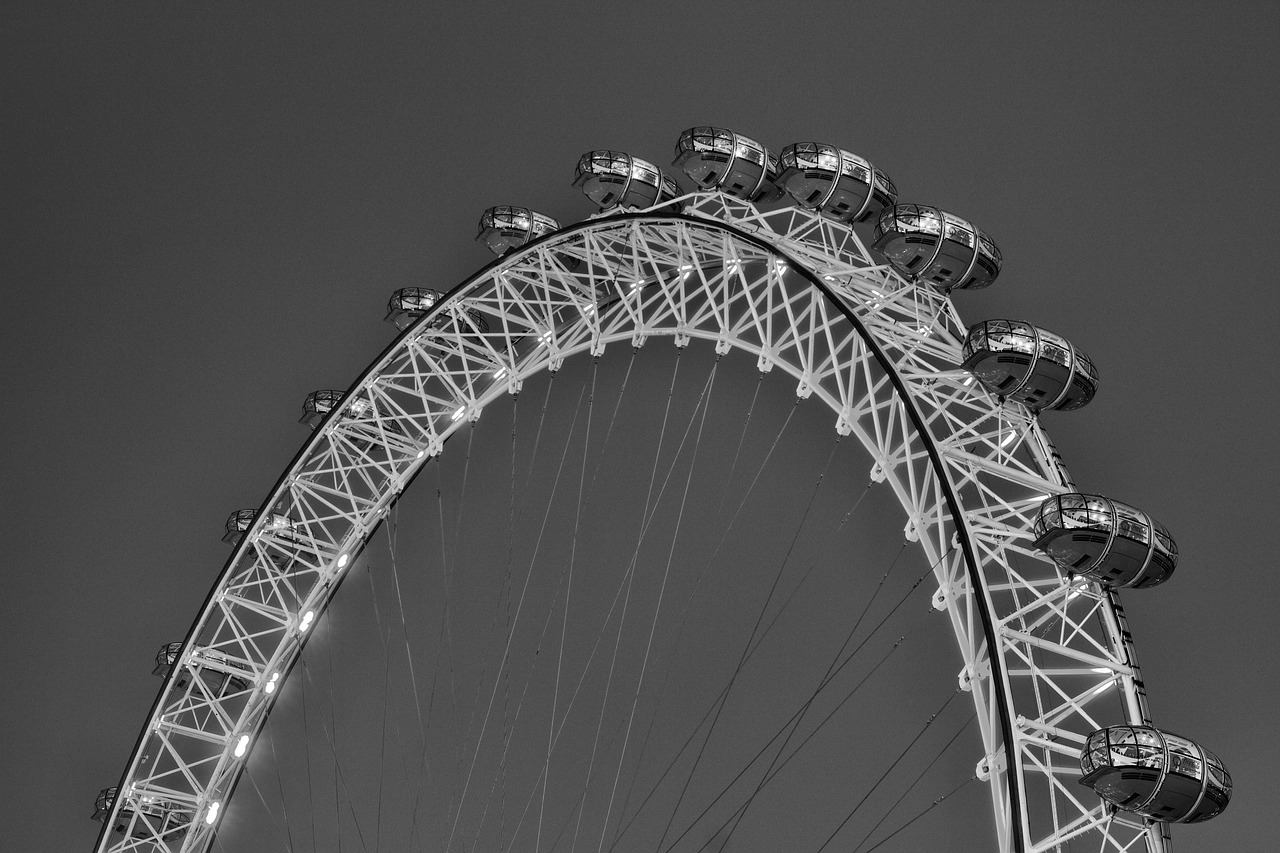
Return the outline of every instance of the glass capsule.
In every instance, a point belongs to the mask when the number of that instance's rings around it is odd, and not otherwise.
[[[1108,586],[1143,588],[1163,583],[1175,570],[1178,560],[1177,546],[1165,527],[1141,510],[1100,495],[1076,493],[1066,493],[1049,497],[1042,503],[1033,526],[1034,544],[1066,571],[1084,575]]]
[[[442,294],[432,289],[416,287],[398,289],[393,293],[388,303],[388,312],[384,319],[402,331],[430,310],[441,299]]]
[[[872,247],[883,254],[892,266],[906,278],[946,291],[953,289],[976,289],[988,286],[997,278],[1002,264],[1002,255],[989,236],[965,220],[934,207],[912,204],[895,204],[884,209],[876,223]]]
[[[479,230],[476,239],[497,255],[502,256],[531,242],[559,230],[561,224],[553,218],[524,207],[506,206],[494,206],[484,211],[479,223]]]
[[[778,172],[778,159],[764,146],[755,140],[724,128],[701,126],[687,129],[680,136],[676,144],[673,165],[677,166],[702,189],[723,192],[732,196],[750,201],[771,202],[781,197],[783,189],[777,184]]]
[[[846,222],[872,221],[885,209],[897,201],[896,185],[886,175],[860,156],[828,144],[813,142],[801,142],[785,146],[779,156],[779,183],[802,208],[817,210],[835,219]]]
[[[183,644],[182,642],[173,642],[162,645],[156,657],[156,665],[152,672],[155,676],[163,678],[167,677],[181,652]]]
[[[1079,781],[1119,808],[1159,821],[1193,823],[1210,819],[1226,809],[1232,790],[1232,781],[1220,759],[1189,739],[1148,726],[1120,725],[1098,730],[1089,735],[1080,756],[1082,775]]]
[[[303,416],[298,421],[307,425],[313,429],[321,423],[324,419],[339,403],[345,395],[344,391],[337,389],[324,389],[311,392],[305,399],[303,405]]]
[[[1035,412],[1046,409],[1071,410],[1083,407],[1095,396],[1099,379],[1097,368],[1087,354],[1060,336],[1031,324],[1014,320],[995,319],[979,322],[971,327],[962,347],[962,366],[990,390],[1001,397],[1022,403]]]
[[[153,837],[172,842],[184,834],[192,820],[192,811],[183,805],[156,796],[144,795],[125,802],[117,814],[112,830],[117,833],[126,833],[137,811],[142,816],[134,822],[130,837],[142,839]],[[95,807],[91,818],[102,823],[108,819],[118,792],[116,785],[101,790],[95,799]]]
[[[577,164],[573,186],[578,187],[603,211],[614,207],[635,208],[648,208],[676,198],[680,193],[678,185],[654,164],[623,152],[604,150],[595,150],[583,154]]]

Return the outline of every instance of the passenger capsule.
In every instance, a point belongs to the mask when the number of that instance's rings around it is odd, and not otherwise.
[[[703,126],[686,129],[680,136],[675,147],[676,156],[673,165],[677,166],[702,189],[723,192],[732,196],[750,201],[770,202],[780,198],[783,192],[778,183],[778,159],[764,146],[755,140],[727,129]]]
[[[817,210],[840,221],[861,222],[873,220],[883,209],[896,203],[897,190],[890,178],[863,158],[834,146],[813,142],[802,142],[785,146],[779,156],[779,182],[801,207]]]
[[[881,212],[873,236],[873,248],[883,253],[894,268],[913,281],[923,281],[940,290],[981,288],[990,285],[998,276],[1003,259],[994,242],[983,232],[968,222],[937,208],[912,204],[895,204]]]
[[[404,288],[394,292],[388,304],[388,313],[384,319],[403,332],[431,310],[442,297],[437,291],[424,288]],[[467,330],[479,333],[485,333],[489,331],[488,323],[480,313],[472,308],[462,311]],[[453,324],[453,315],[447,311],[436,316],[429,324],[429,328],[444,329]]]
[[[296,556],[296,539],[294,532],[297,528],[297,522],[285,515],[273,512],[265,519],[262,530],[274,534],[272,544],[260,551],[281,571],[285,571]],[[256,507],[237,510],[230,514],[224,526],[224,534],[221,540],[234,547],[238,546],[258,515]]]
[[[190,682],[193,672],[201,679],[207,692],[220,696],[230,692],[242,692],[248,689],[252,674],[245,664],[230,659],[224,654],[211,650],[206,650],[193,656],[191,667],[180,669],[175,676],[176,687],[183,690]],[[177,664],[183,649],[183,642],[171,642],[161,646],[155,658],[156,665],[151,674],[161,678],[167,678]]]
[[[173,642],[162,645],[156,657],[156,665],[152,672],[155,676],[163,678],[168,676],[179,656],[183,646],[183,642]]]
[[[625,153],[607,150],[596,150],[585,153],[578,161],[573,185],[577,187],[603,210],[614,207],[647,208],[675,198],[680,194],[679,186],[655,165]]]
[[[1079,781],[1119,808],[1159,821],[1190,823],[1205,821],[1222,812],[1228,804],[1232,790],[1231,778],[1219,758],[1191,740],[1147,726],[1121,725],[1098,730],[1088,736],[1080,757],[1082,776]]]
[[[1049,497],[1041,505],[1033,527],[1035,547],[1044,552],[1066,571],[1082,574],[1108,586],[1140,588],[1153,586],[1166,581],[1176,568],[1178,557],[1177,546],[1165,527],[1144,512],[1128,505],[1099,495],[1075,493],[1066,493]]]
[[[135,803],[126,801],[117,814],[112,830],[117,833],[125,833],[135,813],[135,808],[142,813],[142,819],[136,822],[133,837],[144,838],[156,835],[167,841],[173,841],[185,833],[192,820],[192,812],[181,804],[151,795],[136,797]],[[101,822],[107,821],[118,792],[117,786],[111,786],[100,791],[95,800],[95,807],[92,819]]]
[[[402,331],[429,311],[443,297],[440,292],[426,288],[411,287],[395,290],[388,303],[388,312],[384,319]]]
[[[476,240],[482,243],[497,255],[502,256],[535,240],[559,230],[559,222],[553,218],[523,207],[505,206],[495,206],[487,209],[482,215]]]
[[[308,394],[303,403],[303,415],[299,421],[313,429],[321,423],[338,404],[345,395],[344,391],[336,389],[325,389],[315,391]]]
[[[1056,334],[1021,321],[995,319],[979,322],[970,328],[962,348],[962,366],[996,395],[1022,403],[1035,412],[1047,409],[1070,410],[1081,408],[1094,398],[1099,380],[1097,369],[1087,354]]]

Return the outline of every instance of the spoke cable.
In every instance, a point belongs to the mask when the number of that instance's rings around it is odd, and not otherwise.
[[[415,790],[409,837],[411,845],[417,831],[424,777],[430,774],[432,769],[427,757],[426,726],[423,719],[422,705],[412,652],[412,645],[409,638],[397,556],[398,508],[394,507],[385,524],[389,547],[389,553],[402,637],[405,649],[421,743],[418,767],[415,776]],[[428,718],[434,703],[435,684],[433,675],[432,688],[429,694]],[[387,645],[389,650],[391,633],[389,628],[387,634]]]
[[[716,710],[698,751],[657,845],[661,849],[700,764],[723,712],[727,705],[734,686],[746,663],[753,641],[761,630],[761,626],[790,560],[831,462],[839,443],[838,436],[815,483],[801,518],[794,531],[786,552],[779,565],[734,669],[719,706]],[[791,412],[795,412],[799,402],[798,398]]]
[[[978,717],[976,711],[972,711],[968,717],[927,766],[923,769],[890,807],[882,815],[879,821],[870,828],[852,852],[857,853],[872,835],[897,808],[902,802],[915,788],[950,748]]]
[[[591,426],[594,409],[595,387],[597,361],[593,363],[591,392],[589,396],[578,491],[565,587],[565,596],[560,638],[556,666],[551,712],[549,716],[544,778],[535,846],[535,853],[540,850],[545,811],[547,790],[550,786],[550,766],[556,728],[556,715],[558,710],[560,686],[573,585],[573,579],[578,550],[586,476],[587,461],[590,449]]]
[[[944,801],[972,782],[977,781],[978,777],[974,775],[969,777],[954,788],[935,800],[928,806],[892,833],[865,851],[865,853],[871,853],[890,840],[895,836],[923,817]]]
[[[656,605],[635,690],[627,717],[628,721],[609,802],[602,828],[601,849],[613,808],[618,782],[620,777],[637,705],[647,671],[654,636],[661,611],[674,558],[676,545],[684,517],[690,487],[692,480],[710,401],[703,409],[689,465],[689,471],[684,487]],[[697,405],[701,406],[708,389],[713,385],[718,363],[713,363],[711,372]],[[684,443],[682,439],[681,450]]]
[[[663,853],[669,853],[689,832],[693,830],[710,811],[737,783],[748,771],[788,729],[801,712],[797,711],[761,746],[739,771],[671,844]],[[882,657],[853,687],[837,705],[835,711],[843,706],[879,669],[900,646],[902,642],[901,637]],[[776,776],[796,752],[794,752],[774,770],[774,775],[767,778],[766,783]],[[731,820],[738,814],[736,809],[729,819]],[[738,808],[744,808],[750,800]],[[728,825],[728,820],[721,827]]]
[[[861,807],[884,780],[899,764],[910,750],[923,736],[935,720],[962,691],[957,687],[948,697],[940,708],[934,714],[929,717],[916,735],[902,750],[892,763],[868,789],[863,796],[818,849],[818,853],[826,849],[830,843],[855,815]]]
[[[284,825],[287,832],[287,849],[292,851],[294,847],[292,824],[288,816],[287,808],[279,759],[274,742],[274,736],[264,728],[264,732],[272,752],[272,759],[276,769],[277,786],[280,796],[279,801]]]
[[[725,787],[712,800],[694,820],[672,843],[667,849],[669,851],[703,819],[706,815],[729,791],[756,761],[762,757],[765,752],[798,718],[804,714],[815,699],[858,654],[861,650],[897,612],[924,580],[932,574],[934,567],[932,566],[919,577],[886,615],[878,622],[855,648],[836,666],[830,670],[806,701],[752,757]],[[901,638],[886,655],[836,706],[836,710],[851,698],[853,694],[902,642]],[[843,651],[857,629],[857,622],[840,649]],[[813,736],[832,716],[828,715],[809,737]],[[945,559],[946,553],[939,560]]]
[[[321,715],[321,725],[334,762],[335,775],[338,783],[335,787],[335,802],[340,805],[342,795],[346,796],[348,810],[351,814],[362,848],[367,851],[367,847],[360,824],[353,805],[352,800],[341,765],[338,759],[335,739],[336,731],[331,733],[322,713]],[[305,658],[302,662],[305,679],[318,691]],[[339,824],[340,831],[340,807],[334,811]],[[341,845],[341,834],[339,830],[338,837],[339,848]],[[331,688],[329,692],[331,697],[333,692]]]
[[[624,574],[625,592],[603,697],[601,701],[586,778],[585,785],[589,786],[594,775],[596,757],[598,753],[599,739],[616,670],[617,657],[627,616],[639,552],[652,517],[650,513],[654,486],[656,481],[669,418],[674,389],[679,372],[683,350],[679,350],[677,354],[668,390],[664,411],[643,511],[641,515],[641,527],[627,569]],[[571,849],[575,850],[581,826],[582,811],[580,809]],[[602,848],[607,828],[607,823],[602,827],[597,849]],[[672,462],[673,469],[679,453]],[[652,510],[656,515],[656,507]]]
[[[365,571],[369,579],[370,594],[375,620],[375,627],[384,652],[383,661],[383,690],[382,713],[380,725],[380,737],[377,812],[374,834],[374,848],[379,850],[383,813],[383,803],[385,791],[387,736],[387,724],[391,700],[390,653],[389,634],[385,633],[381,621],[372,565],[366,565]]]
[[[273,811],[266,801],[249,767],[246,764],[244,775],[247,776],[265,810],[271,819],[272,824],[280,838],[283,847],[286,852],[291,851],[291,842],[286,836],[279,823],[277,822]]]
[[[555,479],[553,483],[540,530],[525,576],[520,596],[507,636],[499,667],[500,672],[505,667],[510,657],[511,646],[515,628],[518,623],[552,507],[555,494],[558,488],[572,437],[572,427],[563,450]],[[458,801],[449,836],[445,849],[450,849],[461,816],[462,810],[491,715],[500,680],[495,677],[494,686],[487,703],[484,718],[475,742],[475,746]]]
[[[839,535],[875,482],[870,481],[837,526],[829,535],[826,543],[818,555],[810,563],[804,574],[787,596],[761,632],[755,643],[748,648],[743,662],[748,662],[770,634],[781,618],[789,609],[800,589],[808,579],[816,566],[823,561],[830,549],[834,547]],[[623,832],[628,827],[663,782],[707,720],[715,711],[720,702],[724,699],[732,681],[725,685],[671,760],[650,790],[649,794],[624,827]],[[686,617],[682,612],[680,622],[682,632]],[[677,648],[679,644],[678,637],[672,648]],[[881,586],[888,574],[881,578]],[[700,576],[694,592],[701,580]],[[651,728],[655,720],[651,720]]]

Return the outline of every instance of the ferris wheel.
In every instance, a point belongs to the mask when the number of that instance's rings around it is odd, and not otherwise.
[[[1041,413],[1084,407],[1098,388],[1098,371],[1083,350],[1050,331],[1020,320],[992,319],[965,326],[950,294],[991,284],[1000,273],[1001,255],[989,235],[964,219],[930,206],[899,203],[895,184],[866,160],[832,145],[796,142],[775,155],[753,140],[725,129],[700,127],[679,136],[675,162],[698,188],[687,194],[657,166],[622,152],[593,150],[579,160],[575,183],[601,210],[569,227],[524,207],[490,208],[478,236],[499,258],[446,294],[419,287],[395,292],[387,316],[402,332],[349,389],[310,394],[303,415],[314,432],[260,508],[233,513],[226,534],[236,548],[184,641],[162,647],[156,670],[166,679],[120,783],[98,797],[99,851],[208,851],[233,805],[231,797],[276,704],[337,590],[422,469],[454,451],[448,439],[476,423],[482,412],[566,364],[663,339],[713,360],[746,354],[761,375],[789,377],[793,396],[825,411],[835,437],[846,437],[869,462],[864,475],[900,507],[901,534],[924,559],[932,609],[947,623],[961,662],[956,682],[974,710],[979,751],[970,757],[1002,853],[1059,850],[1076,838],[1104,851],[1170,851],[1169,823],[1203,821],[1226,808],[1232,783],[1218,758],[1194,742],[1152,727],[1141,675],[1117,590],[1161,584],[1175,571],[1178,551],[1169,532],[1142,509],[1076,489],[1041,424]],[[577,694],[560,695],[556,675],[546,752],[529,790],[546,792],[560,718]],[[548,614],[569,613],[568,593],[555,588]],[[588,812],[583,793],[566,813]],[[508,774],[508,744],[496,760]],[[507,590],[508,613],[523,603]]]

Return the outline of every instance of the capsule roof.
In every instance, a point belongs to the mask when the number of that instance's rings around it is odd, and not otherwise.
[[[553,218],[524,207],[508,206],[489,207],[482,215],[476,240],[481,242],[497,255],[501,256],[530,242],[559,230],[561,224]]]
[[[706,126],[688,128],[680,136],[676,144],[674,165],[679,166],[700,188],[721,191],[729,195],[751,201],[770,202],[782,196],[782,190],[777,184],[778,160],[765,146],[751,138],[727,129]]]
[[[891,179],[865,159],[853,153],[829,144],[816,142],[798,142],[784,147],[779,156],[779,182],[801,207],[817,210],[840,221],[853,222],[871,221],[886,207],[896,203],[897,190]]]
[[[579,188],[603,210],[615,207],[647,208],[675,198],[680,194],[679,186],[655,165],[626,153],[609,150],[594,150],[583,154],[577,164],[573,185]]]
[[[1083,407],[1095,397],[1099,379],[1097,368],[1087,354],[1059,335],[1026,322],[1002,319],[993,319],[977,323],[971,327],[962,347],[962,366],[994,393],[1024,405],[1036,412],[1047,409],[1071,410]]]
[[[1033,526],[1036,547],[1045,553],[1066,571],[1085,575],[1107,586],[1141,588],[1153,586],[1166,581],[1178,565],[1178,552],[1176,544],[1166,528],[1143,511],[1124,503],[1095,494],[1065,493],[1049,497],[1042,503]]]
[[[1082,776],[1079,781],[1119,808],[1159,821],[1194,823],[1210,819],[1223,811],[1229,803],[1233,787],[1231,777],[1218,757],[1189,739],[1148,726],[1122,725],[1096,730],[1087,739],[1080,757]]]
[[[913,281],[926,283],[940,290],[976,289],[988,286],[997,278],[1002,265],[1002,256],[992,238],[966,220],[935,207],[913,204],[896,204],[884,209],[877,222],[873,236],[873,248],[881,252],[897,271]]]

